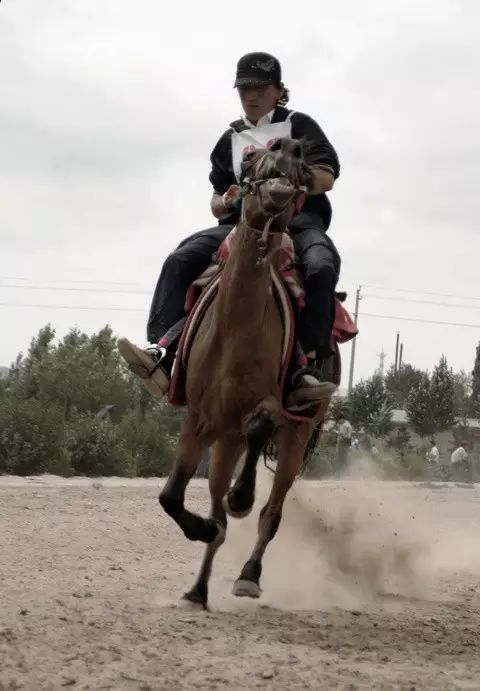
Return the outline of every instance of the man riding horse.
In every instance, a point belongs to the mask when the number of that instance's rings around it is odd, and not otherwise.
[[[133,371],[141,376],[147,391],[160,398],[167,392],[175,350],[162,347],[161,339],[184,315],[186,294],[189,287],[210,264],[212,257],[239,219],[243,159],[245,155],[257,149],[270,148],[278,141],[287,138],[302,140],[305,144],[304,158],[312,173],[303,207],[297,211],[288,226],[302,270],[306,293],[304,306],[299,315],[297,334],[308,363],[293,374],[293,382],[299,391],[308,392],[307,401],[315,400],[315,390],[322,399],[322,385],[325,380],[324,366],[332,356],[331,335],[335,315],[334,292],[340,269],[340,256],[327,233],[332,215],[330,203],[325,193],[332,189],[340,170],[337,154],[318,124],[308,115],[286,109],[290,94],[282,82],[280,61],[267,53],[257,52],[244,55],[238,63],[235,83],[244,112],[219,139],[212,153],[210,180],[213,186],[211,210],[219,222],[218,226],[198,232],[186,239],[167,257],[158,280],[151,306],[147,329],[148,346],[142,350],[124,338],[119,341],[119,350]]]

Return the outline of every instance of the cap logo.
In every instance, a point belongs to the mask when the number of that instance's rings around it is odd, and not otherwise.
[[[275,63],[273,59],[271,59],[265,62],[258,60],[252,65],[251,66],[252,69],[261,69],[262,71],[269,72],[273,70],[275,66]]]

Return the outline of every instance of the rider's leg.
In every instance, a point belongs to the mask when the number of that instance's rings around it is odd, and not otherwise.
[[[305,306],[299,316],[299,336],[300,342],[311,363],[320,373],[322,363],[332,355],[331,344],[331,335],[335,313],[334,293],[340,268],[340,258],[334,244],[323,229],[321,218],[315,215],[302,213],[293,220],[292,235],[296,252],[302,266],[306,289]]]
[[[146,389],[153,395],[161,398],[167,391],[174,354],[157,345],[162,336],[184,316],[184,306],[188,287],[208,266],[213,255],[232,228],[232,226],[222,225],[196,233],[182,242],[176,250],[167,257],[159,277],[152,302],[147,328],[147,336],[151,345],[143,349],[124,338],[118,340],[118,349],[132,371],[140,377]]]
[[[159,276],[152,301],[147,327],[147,338],[150,343],[157,343],[164,334],[184,316],[184,305],[188,288],[194,280],[198,278],[209,265],[213,255],[233,227],[229,225],[222,225],[196,233],[185,240],[166,258]]]

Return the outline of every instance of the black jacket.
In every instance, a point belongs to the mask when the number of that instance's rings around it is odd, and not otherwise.
[[[340,166],[337,154],[319,125],[310,116],[295,111],[291,117],[292,127],[292,138],[301,139],[307,142],[305,157],[307,163],[321,167],[333,173],[335,179],[339,176]],[[234,131],[241,131],[248,128],[242,119],[231,123],[230,127],[220,138],[213,150],[210,158],[212,167],[209,178],[216,193],[221,195],[225,193],[230,186],[237,183],[233,170],[231,140],[231,136]],[[318,214],[322,217],[325,229],[329,226],[332,213],[330,203],[326,194],[307,196],[304,207],[304,211]],[[272,122],[283,122],[291,111],[283,107],[277,106],[273,115]],[[221,223],[235,223],[238,218],[238,214],[232,214],[221,219]]]

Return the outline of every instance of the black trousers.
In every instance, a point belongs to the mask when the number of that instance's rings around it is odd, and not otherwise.
[[[315,350],[320,358],[330,355],[330,339],[334,318],[334,292],[340,269],[340,258],[333,243],[324,230],[321,216],[308,212],[302,212],[293,219],[289,227],[295,247],[296,254],[302,267],[306,290],[306,307],[301,311],[299,321],[299,339],[305,352]],[[175,324],[184,316],[184,304],[188,287],[210,264],[212,256],[233,227],[229,225],[221,225],[198,232],[184,240],[167,258],[162,268],[155,290],[151,306],[147,329],[147,338],[149,342],[156,342]]]

